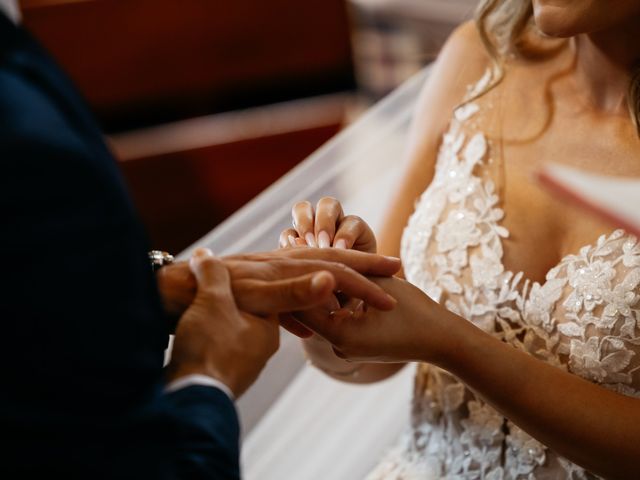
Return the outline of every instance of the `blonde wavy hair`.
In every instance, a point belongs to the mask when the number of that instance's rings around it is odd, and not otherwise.
[[[536,31],[533,19],[533,9],[531,0],[481,0],[476,10],[475,21],[483,43],[492,61],[491,72],[492,80],[485,90],[477,95],[482,95],[496,86],[501,82],[505,74],[505,57],[510,54],[517,54],[526,56],[539,55],[541,50],[531,49],[526,39],[532,33]],[[627,95],[627,100],[630,116],[640,137],[640,63],[633,71]]]

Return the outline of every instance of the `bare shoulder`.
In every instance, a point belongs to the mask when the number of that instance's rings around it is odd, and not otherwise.
[[[453,109],[463,100],[468,86],[478,81],[490,64],[490,60],[474,22],[469,21],[456,28],[443,47],[435,63],[421,95],[416,118],[416,122],[426,122],[430,130],[439,135],[448,122]],[[424,111],[429,111],[430,121],[421,117]]]
[[[438,143],[441,136],[448,124],[453,111],[464,99],[468,86],[474,84],[480,79],[491,64],[491,60],[482,42],[480,34],[474,22],[469,21],[456,28],[443,47],[436,61],[420,96],[415,114],[413,133],[414,142],[421,143]]]
[[[475,70],[479,69],[480,73],[489,65],[490,59],[481,38],[481,36],[475,21],[468,21],[458,26],[451,34],[443,47],[439,57],[444,62],[451,63],[464,68],[471,73]]]

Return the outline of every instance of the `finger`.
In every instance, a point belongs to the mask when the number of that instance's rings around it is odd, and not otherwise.
[[[206,297],[213,300],[215,305],[235,306],[231,286],[229,273],[221,260],[213,256],[210,250],[206,249],[198,249],[191,258],[189,264],[191,270],[196,278],[197,284],[197,289],[196,298],[201,297]]]
[[[310,260],[304,261],[293,261],[280,263],[277,268],[278,274],[281,277],[289,278],[293,276],[299,276],[307,274],[314,270],[318,271],[325,270],[332,274],[335,280],[335,290],[339,290],[348,296],[362,299],[371,305],[382,310],[390,310],[394,308],[397,302],[378,285],[352,269],[341,263]],[[336,250],[334,249],[323,249],[326,250]]]
[[[291,228],[289,228],[282,231],[279,238],[279,244],[280,248],[286,248],[290,246],[292,246],[290,241],[290,237],[295,239],[298,235],[295,229]]]
[[[238,305],[239,309],[261,315],[311,309],[328,301],[336,284],[334,277],[331,273],[323,270],[277,281],[242,280],[235,283],[234,288],[237,293]]]
[[[364,275],[379,276],[392,276],[400,270],[401,266],[400,258],[390,257],[352,250],[330,249],[292,249],[287,250],[278,251],[277,255],[282,258],[298,259],[303,260],[316,260],[341,263]]]
[[[298,236],[304,239],[309,246],[316,247],[317,245],[314,232],[314,211],[311,203],[307,201],[295,203],[292,209],[293,225],[298,234]]]
[[[372,253],[376,252],[376,240],[372,230],[366,222],[359,217],[354,215],[350,215],[343,218],[335,235],[333,245],[337,248],[350,249],[354,248],[362,251],[366,251]]]
[[[308,329],[312,331],[331,343],[340,343],[340,334],[347,332],[350,326],[347,322],[351,322],[353,318],[353,312],[347,309],[342,308],[332,312],[324,311],[320,309],[315,309],[303,312],[296,313],[295,317],[297,321]]]
[[[362,313],[366,311],[366,304],[362,300],[355,298],[348,298],[347,300],[340,308],[353,312],[354,316],[358,316]],[[334,312],[339,309],[333,309]]]
[[[319,248],[329,248],[332,244],[336,229],[336,225],[341,221],[343,214],[343,210],[341,204],[335,198],[329,197],[324,197],[317,203],[315,215],[314,230]]]
[[[340,304],[338,300],[335,295],[331,295],[327,302],[325,302],[322,306],[322,308],[326,309],[326,311],[330,312],[338,309],[341,308]]]
[[[314,333],[297,320],[292,314],[288,313],[284,313],[279,315],[280,325],[288,331],[294,335],[300,338],[305,339],[311,337]]]
[[[163,305],[168,314],[172,315],[176,314],[180,314],[192,303],[197,290],[197,282],[187,262],[177,262],[159,269],[156,273],[156,278]]]
[[[391,310],[396,306],[397,302],[393,297],[385,292],[380,286],[347,267],[337,267],[337,269],[331,268],[327,269],[334,276],[336,283],[336,289],[347,295],[361,300],[381,310]]]

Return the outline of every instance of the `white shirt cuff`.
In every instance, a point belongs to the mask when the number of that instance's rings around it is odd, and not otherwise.
[[[190,374],[172,381],[165,386],[165,393],[171,393],[194,385],[214,387],[225,393],[231,401],[235,401],[234,395],[229,387],[223,383],[209,376],[201,374]]]

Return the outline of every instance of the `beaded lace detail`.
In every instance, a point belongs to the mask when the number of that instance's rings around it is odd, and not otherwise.
[[[434,180],[420,198],[403,234],[402,253],[406,278],[434,299],[496,337],[548,363],[623,394],[640,397],[640,330],[640,241],[620,230],[600,237],[595,245],[584,246],[577,254],[568,255],[548,272],[542,284],[525,279],[523,274],[506,270],[502,262],[504,240],[510,232],[500,224],[504,214],[489,171],[490,145],[484,134],[476,130],[471,119],[479,110],[477,103],[469,103],[456,110],[439,152]],[[597,477],[557,455],[502,416],[450,374],[433,366],[419,365],[416,379],[411,428],[368,478],[391,480],[436,479],[577,479]],[[490,77],[486,74],[470,93],[483,88]]]

